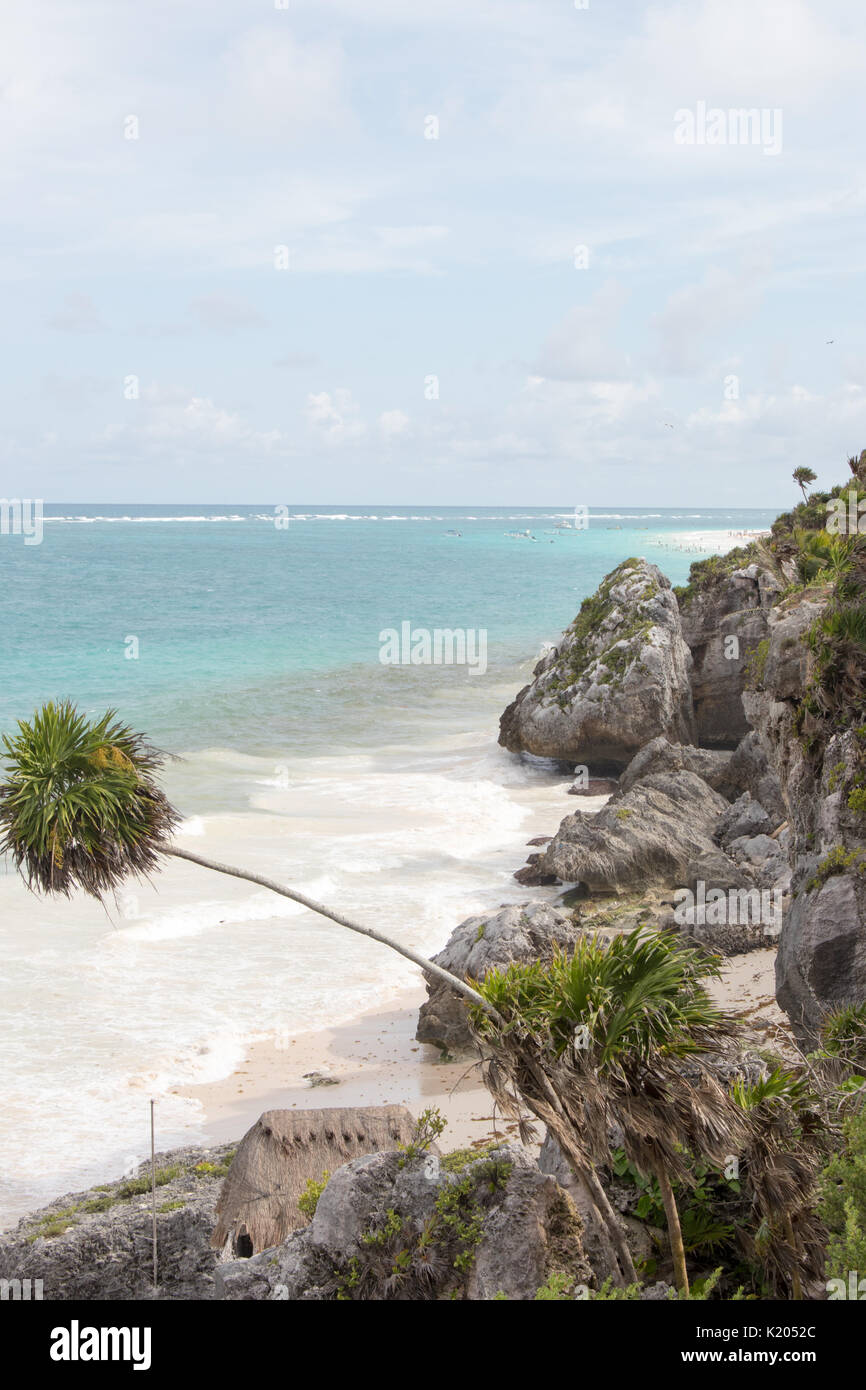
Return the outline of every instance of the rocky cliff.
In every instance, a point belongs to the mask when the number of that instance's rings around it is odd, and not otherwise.
[[[669,581],[654,564],[632,558],[619,565],[584,604],[557,647],[536,665],[533,682],[520,692],[501,718],[499,742],[511,752],[528,752],[581,764],[600,770],[624,767],[642,746],[660,733],[676,741],[694,742],[695,731],[690,680],[691,658],[682,634],[679,612]]]

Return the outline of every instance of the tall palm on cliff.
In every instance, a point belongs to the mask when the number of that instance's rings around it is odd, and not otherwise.
[[[716,962],[678,939],[644,929],[605,940],[599,936],[582,937],[572,954],[557,953],[549,964],[516,964],[490,974],[477,986],[500,1019],[471,1007],[472,1028],[482,1047],[489,1049],[487,1084],[507,1113],[518,1114],[522,1104],[545,1123],[608,1219],[624,1276],[635,1277],[624,1235],[597,1177],[597,1169],[609,1162],[612,1126],[620,1129],[627,1158],[642,1172],[657,1178],[666,1215],[677,1287],[688,1294],[689,1282],[674,1184],[694,1185],[690,1153],[719,1168],[740,1148],[747,1128],[745,1116],[715,1076],[705,1054],[722,1043],[733,1026],[707,994],[703,981],[718,974]]]
[[[803,493],[804,502],[808,502],[807,486],[816,481],[817,477],[814,471],[807,467],[802,466],[795,469],[792,475],[793,479],[798,485]]]
[[[119,721],[112,710],[92,721],[67,702],[45,704],[30,722],[19,721],[17,735],[3,738],[6,779],[0,787],[0,853],[8,853],[31,889],[68,896],[78,888],[99,899],[115,892],[129,876],[146,876],[160,868],[164,857],[175,857],[265,887],[339,924],[384,944],[438,977],[483,1010],[491,1008],[479,993],[465,982],[401,942],[330,909],[299,892],[256,873],[217,862],[174,845],[170,837],[182,818],[154,780],[167,758],[138,733]]]

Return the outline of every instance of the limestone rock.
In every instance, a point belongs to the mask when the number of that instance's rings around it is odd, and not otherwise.
[[[503,968],[513,961],[550,960],[555,944],[566,948],[575,944],[581,931],[574,913],[545,903],[505,906],[496,912],[470,917],[456,928],[444,949],[432,959],[460,978],[482,979],[492,968]],[[451,1052],[467,1049],[472,1043],[467,1022],[465,1001],[443,981],[431,977],[427,982],[428,1000],[421,1006],[416,1039]]]
[[[774,828],[770,817],[759,801],[753,800],[750,792],[744,792],[720,817],[713,834],[714,841],[726,848],[733,841],[742,836],[766,833]]]
[[[234,1146],[222,1145],[212,1149],[184,1148],[157,1155],[158,1288],[153,1288],[151,1205],[149,1164],[141,1166],[137,1176],[59,1198],[43,1210],[23,1218],[15,1229],[0,1235],[0,1278],[42,1279],[44,1300],[122,1301],[159,1299],[204,1300],[213,1297],[213,1278],[219,1254],[210,1245],[217,1199]]]
[[[694,666],[692,682],[697,738],[701,744],[732,749],[749,729],[742,703],[745,675],[750,655],[766,637],[767,615],[778,589],[777,583],[765,568],[752,564],[707,586],[682,604],[681,613],[683,635],[692,655]]]
[[[639,781],[651,773],[689,771],[700,777],[711,787],[724,795],[729,780],[728,769],[732,755],[730,751],[707,749],[670,742],[665,736],[658,736],[650,741],[636,754],[620,777],[618,787],[619,791],[627,791]]]
[[[542,857],[542,866],[565,882],[582,883],[592,892],[620,893],[646,889],[655,885],[669,887],[685,884],[689,863],[698,856],[716,850],[710,837],[717,820],[726,805],[724,798],[692,771],[653,772],[616,794],[604,808],[595,814],[576,813],[565,818]]]
[[[755,728],[744,736],[733,753],[718,786],[719,790],[733,801],[747,791],[753,799],[762,805],[773,822],[777,825],[786,818],[787,814],[778,777],[770,763],[761,735]],[[749,705],[749,697],[746,693],[744,697],[744,710],[748,706],[754,714],[754,707]]]
[[[583,764],[601,770],[622,768],[643,745],[660,733],[683,742],[695,741],[690,682],[691,659],[681,633],[679,611],[668,580],[657,567],[643,560],[627,560],[613,571],[585,604],[558,646],[535,667],[533,683],[521,690],[500,720],[500,743],[511,752],[526,752]]]
[[[592,1283],[594,1273],[583,1252],[580,1219],[568,1195],[517,1146],[504,1146],[452,1169],[435,1155],[377,1154],[351,1161],[336,1172],[322,1193],[310,1225],[279,1246],[247,1260],[226,1263],[218,1268],[217,1297],[229,1300],[325,1300],[354,1296],[367,1300],[409,1300],[446,1298],[452,1293],[471,1301],[488,1301],[502,1294],[509,1300],[530,1301],[552,1272],[566,1272],[575,1283]],[[478,1222],[478,1239],[458,1249],[464,1268],[455,1268],[455,1250],[443,1244],[447,1234],[440,1219],[444,1202],[457,1197],[462,1188],[466,1219]],[[425,1232],[436,1237],[426,1246],[420,1241]],[[403,1261],[395,1276],[395,1260],[402,1251]]]

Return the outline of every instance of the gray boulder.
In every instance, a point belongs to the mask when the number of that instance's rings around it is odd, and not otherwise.
[[[673,743],[664,736],[660,735],[650,741],[636,754],[620,777],[618,787],[619,791],[626,791],[651,773],[689,771],[702,778],[711,788],[724,794],[729,780],[728,769],[732,755],[730,751],[700,748],[693,745]]]
[[[713,834],[713,839],[724,847],[728,847],[732,841],[744,836],[766,833],[774,828],[770,817],[762,805],[751,797],[750,792],[744,792],[720,817]]]
[[[689,864],[700,855],[717,851],[710,838],[714,827],[727,802],[693,771],[654,772],[615,795],[601,811],[591,814],[575,813],[565,818],[542,856],[542,866],[565,882],[585,884],[590,892],[619,893],[645,890],[654,886],[671,887],[685,884]]]
[[[618,566],[584,604],[560,644],[535,667],[533,683],[522,690],[501,717],[499,742],[511,752],[528,752],[605,769],[624,767],[638,750],[660,733],[680,742],[693,742],[695,731],[690,683],[691,659],[681,633],[679,611],[668,580],[655,565],[634,558]]]
[[[746,734],[732,754],[717,789],[733,801],[746,792],[766,809],[768,815],[776,826],[786,818],[787,814],[778,777],[770,763],[761,735],[755,728]],[[743,696],[745,709],[749,699],[748,695]]]
[[[445,948],[432,959],[460,978],[482,979],[492,968],[503,968],[514,961],[550,960],[555,946],[573,947],[581,932],[574,913],[544,902],[505,906],[496,912],[471,917],[456,927]],[[452,1053],[468,1049],[473,1045],[468,1026],[465,1001],[443,981],[431,976],[427,981],[428,1000],[421,1006],[416,1037],[418,1041],[432,1044]]]

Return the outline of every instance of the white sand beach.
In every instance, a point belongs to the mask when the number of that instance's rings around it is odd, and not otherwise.
[[[237,1070],[225,1079],[180,1090],[176,1093],[200,1103],[204,1109],[203,1143],[216,1143],[241,1137],[266,1109],[300,1109],[392,1104],[405,1104],[416,1116],[429,1107],[437,1107],[448,1124],[441,1143],[447,1149],[473,1146],[494,1137],[513,1137],[515,1125],[494,1117],[492,1101],[481,1078],[480,1066],[470,1058],[441,1063],[437,1048],[415,1042],[418,1010],[426,995],[422,985],[416,991],[406,992],[386,1010],[370,1010],[349,1023],[326,1030],[252,1044]],[[307,1077],[313,1073],[334,1083],[313,1085]]]
[[[437,1107],[448,1123],[441,1142],[444,1150],[480,1145],[497,1136],[517,1143],[516,1125],[494,1114],[492,1100],[483,1083],[480,1067],[471,1057],[442,1063],[435,1048],[415,1042],[418,1009],[426,996],[423,987],[403,995],[386,1011],[371,1010],[353,1021],[331,1029],[254,1044],[247,1049],[244,1060],[231,1076],[208,1084],[178,1089],[177,1094],[200,1104],[204,1110],[203,1143],[214,1144],[240,1138],[266,1110],[395,1104],[405,1104],[415,1116],[428,1107]],[[774,999],[775,948],[770,947],[725,961],[722,978],[710,987],[715,1000],[740,1018],[753,1043],[792,1057],[790,1025]],[[330,1079],[335,1084],[313,1085],[307,1077],[311,1072]]]
[[[698,558],[714,554],[720,555],[770,534],[768,530],[705,530],[670,533],[655,540],[651,544],[669,551],[692,553]]]

